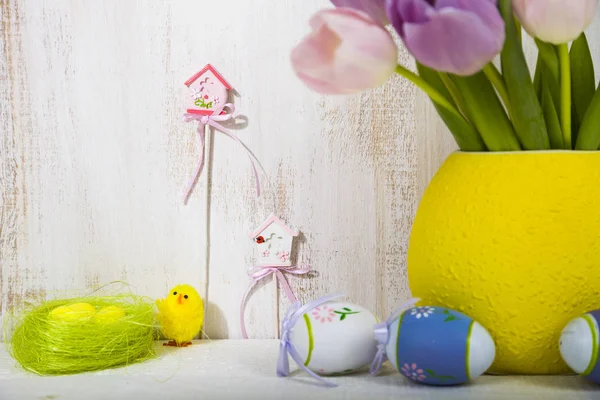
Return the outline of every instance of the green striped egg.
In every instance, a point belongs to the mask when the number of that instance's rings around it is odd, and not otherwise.
[[[379,320],[368,310],[361,306],[345,302],[327,302],[303,315],[303,318],[290,330],[290,340],[302,358],[304,365],[316,373],[323,375],[341,374],[350,373],[371,363],[377,351],[377,345],[373,333],[373,327]]]

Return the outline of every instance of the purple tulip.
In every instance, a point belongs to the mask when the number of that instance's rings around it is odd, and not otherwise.
[[[382,25],[386,25],[389,23],[387,18],[385,9],[384,4],[385,0],[331,0],[332,4],[333,4],[337,7],[343,7],[352,8],[357,10],[362,11],[369,15],[372,19],[376,21]]]
[[[388,18],[403,40],[407,48],[420,63],[436,70],[465,76],[477,73],[501,51],[504,43],[505,35],[504,22],[497,8],[497,0],[386,0],[386,7]]]

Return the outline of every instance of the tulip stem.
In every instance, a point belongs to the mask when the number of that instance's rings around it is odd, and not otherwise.
[[[503,77],[497,68],[494,64],[490,62],[483,69],[484,73],[488,79],[492,84],[502,99],[505,106],[507,110],[509,115],[511,115],[511,108],[508,91],[505,84]]]
[[[557,45],[558,51],[560,68],[561,90],[561,123],[563,135],[563,141],[565,149],[572,150],[571,135],[571,82],[570,59],[568,43]]]
[[[396,69],[396,73],[402,76],[410,81],[425,92],[434,102],[445,108],[457,116],[463,119],[463,117],[455,107],[442,95],[424,80],[419,76],[411,71],[400,65],[397,65]]]

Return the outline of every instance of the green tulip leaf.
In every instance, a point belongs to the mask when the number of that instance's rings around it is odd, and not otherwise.
[[[536,69],[536,74],[539,70],[538,82],[536,82],[534,76],[534,86],[540,103],[542,102],[543,94],[543,86],[547,86],[558,114],[560,114],[561,97],[560,92],[560,71],[558,55],[554,46],[551,44],[535,39],[536,44],[538,48],[538,65]]]
[[[541,87],[542,93],[542,99],[543,97],[543,91],[545,86],[547,88],[554,104],[556,112],[560,115],[561,99],[561,89],[560,82],[559,78],[556,78],[553,73],[548,66],[544,63],[542,63],[541,68],[542,72],[541,77],[542,83]]]
[[[551,148],[543,112],[534,88],[518,34],[514,19],[511,0],[500,0],[500,9],[504,19],[506,28],[506,39],[501,55],[502,69],[511,104],[515,105],[512,113],[513,125],[520,142],[525,150],[543,150]]]
[[[576,144],[576,150],[598,150],[600,143],[600,129],[598,128],[600,125],[600,90],[596,90],[594,97],[588,107],[580,127]]]
[[[486,151],[487,149],[479,133],[467,120],[452,113],[432,100],[433,104],[441,118],[453,135],[459,147],[463,151],[473,152],[482,151]],[[435,89],[450,102],[454,104],[452,97],[437,72],[429,68],[417,63],[417,67],[420,77]]]
[[[574,120],[578,126],[582,124],[587,110],[594,96],[596,86],[595,81],[594,66],[588,42],[584,33],[582,33],[579,38],[572,43],[570,53],[572,85],[572,94],[574,113]]]
[[[542,72],[544,65],[541,57],[538,53],[538,56],[536,66],[533,83],[535,92],[541,104],[543,92],[542,87]]]
[[[491,151],[519,151],[521,147],[509,118],[491,83],[482,71],[472,76],[453,76],[453,80],[463,97],[472,117],[474,125],[479,132],[487,148]]]
[[[560,72],[558,56],[554,47],[552,44],[544,42],[538,39],[534,39],[539,51],[539,55],[543,62],[549,70],[552,76],[558,81],[560,77]]]
[[[542,106],[547,127],[551,146],[554,149],[563,149],[563,136],[558,113],[548,87],[544,83],[542,90]]]

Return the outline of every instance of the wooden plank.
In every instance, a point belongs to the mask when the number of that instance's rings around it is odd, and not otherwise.
[[[302,301],[339,291],[383,317],[409,294],[406,273],[406,254],[412,221],[422,194],[434,172],[456,146],[427,99],[409,83],[396,77],[380,88],[356,96],[324,97],[311,92],[296,78],[289,63],[290,50],[308,31],[308,18],[325,4],[314,2],[274,2],[270,0],[105,2],[85,4],[64,0],[40,3],[0,0],[0,94],[0,311],[68,289],[89,288],[114,280],[127,280],[142,294],[162,297],[173,284],[186,282],[195,285],[208,302],[206,334],[213,338],[241,338],[238,316],[239,301],[249,282],[245,269],[255,262],[254,246],[245,234],[273,211],[304,233],[296,247],[297,262],[311,263],[316,272],[310,277],[289,277],[293,289]],[[235,132],[256,153],[264,168],[262,197],[256,198],[250,166],[243,149],[224,135],[215,133],[210,203],[207,211],[204,173],[188,207],[181,205],[181,195],[198,159],[194,125],[181,122],[183,82],[207,62],[213,63],[240,94],[234,101],[242,117]],[[272,280],[265,280],[251,298],[247,307],[248,333],[255,338],[276,338],[280,319],[290,302],[276,290]],[[594,58],[600,57],[597,41],[600,25],[596,22],[589,30]],[[412,67],[411,57],[403,50],[399,61]],[[536,51],[528,41],[526,54],[530,60]],[[210,253],[204,250],[210,237]]]
[[[41,7],[5,1],[2,8],[21,19],[3,30],[10,46],[2,64],[11,71],[9,93],[23,97],[18,103],[23,110],[6,112],[19,135],[3,134],[3,140],[17,139],[10,151],[21,151],[29,172],[21,174],[20,184],[28,194],[16,194],[15,201],[28,201],[30,213],[11,232],[32,243],[27,247],[5,246],[4,252],[14,252],[15,262],[4,262],[2,284],[30,299],[34,293],[98,285],[114,279],[128,280],[143,294],[162,296],[169,286],[183,280],[199,286],[208,303],[206,332],[209,337],[240,337],[238,302],[249,281],[244,270],[254,262],[253,247],[245,233],[273,211],[305,232],[297,249],[298,261],[311,263],[319,276],[289,279],[302,301],[333,291],[344,291],[354,300],[385,316],[407,294],[405,255],[410,226],[419,192],[414,110],[413,86],[397,79],[370,93],[343,98],[317,96],[302,85],[289,66],[289,51],[307,30],[307,20],[321,5],[305,3],[272,5],[264,0],[258,4],[236,1],[238,13],[229,13],[231,3],[153,2],[146,4],[107,2],[83,8],[72,2],[52,2]],[[241,94],[235,104],[248,121],[248,128],[235,130],[260,159],[267,173],[263,175],[264,195],[256,199],[249,166],[241,147],[216,133],[210,209],[210,271],[206,271],[204,184],[199,184],[188,207],[181,207],[178,197],[194,167],[197,155],[193,126],[181,124],[181,83],[207,61],[214,63]],[[290,303],[283,295],[279,310],[274,282],[264,282],[249,300],[247,319],[251,337],[277,337],[279,316]],[[228,15],[207,21],[207,29],[198,29],[200,15]],[[251,38],[268,37],[273,30],[280,33],[265,43]],[[220,40],[200,39],[206,31]],[[249,19],[256,9],[267,10]],[[31,278],[18,277],[28,270]],[[8,202],[3,209],[16,210]]]
[[[3,85],[2,100],[2,139],[7,156],[2,158],[3,211],[2,230],[2,285],[3,311],[25,299],[59,290],[92,287],[115,280],[127,280],[137,292],[155,297],[165,295],[171,286],[181,281],[201,287],[205,268],[203,247],[201,201],[196,198],[188,208],[183,207],[180,196],[197,158],[194,129],[183,124],[180,117],[180,87],[187,72],[187,62],[176,62],[177,68],[171,66],[170,3],[102,2],[80,6],[78,2],[61,1],[40,3],[4,1],[2,7],[3,57],[2,68],[9,81]]]
[[[0,5],[0,110],[0,191],[1,198],[0,209],[0,313],[4,314],[12,305],[21,305],[25,299],[43,298],[46,289],[43,284],[43,277],[46,271],[45,267],[31,262],[31,258],[27,251],[30,245],[30,237],[32,226],[27,223],[28,218],[35,217],[35,210],[31,207],[33,194],[26,184],[26,179],[32,177],[33,162],[28,156],[33,149],[26,147],[33,139],[24,134],[32,123],[30,103],[31,99],[27,84],[27,67],[24,62],[23,49],[25,45],[23,35],[25,20],[21,6],[11,1],[2,1]]]
[[[338,291],[346,293],[351,300],[369,308],[383,318],[410,295],[406,275],[406,256],[411,225],[421,195],[431,176],[449,152],[457,148],[452,138],[433,114],[427,99],[419,94],[412,84],[400,78],[393,78],[384,86],[364,94],[343,98],[324,98],[318,102],[320,133],[312,135],[313,147],[304,154],[315,154],[314,159],[306,161],[309,174],[296,176],[293,190],[302,193],[310,186],[314,196],[295,212],[299,213],[309,234],[307,242],[301,249],[305,251],[304,257],[314,265],[320,274],[319,279],[295,280],[295,288],[305,300]],[[412,66],[412,59],[403,51],[400,61]],[[424,109],[429,111],[425,116],[419,111]],[[282,306],[280,317],[286,311]]]
[[[241,95],[235,101],[240,114],[248,120],[246,128],[235,131],[259,159],[266,173],[261,174],[263,194],[257,199],[249,161],[240,146],[222,135],[217,134],[215,139],[211,213],[211,259],[209,301],[214,304],[215,311],[208,310],[207,330],[210,337],[242,337],[238,319],[240,299],[249,282],[245,269],[255,264],[256,256],[253,244],[247,237],[247,232],[261,223],[273,211],[291,224],[303,229],[307,221],[303,216],[314,208],[313,188],[305,186],[306,178],[313,167],[315,141],[313,137],[318,135],[316,111],[319,98],[306,90],[293,74],[289,61],[290,50],[306,28],[305,22],[321,5],[304,2],[275,2],[264,0],[251,2],[236,1],[236,13],[228,13],[232,3],[214,2],[208,6],[211,15],[227,15],[227,32],[217,46],[209,47],[210,43],[202,44],[198,54],[212,60]],[[278,322],[275,285],[272,279],[264,279],[249,299],[246,311],[247,328],[250,338],[272,338],[277,336]],[[313,169],[321,171],[317,165]]]
[[[0,393],[3,400],[44,399],[79,400],[84,392],[87,400],[107,399],[120,400],[139,398],[149,400],[206,398],[211,399],[305,399],[309,398],[328,399],[409,399],[432,400],[460,399],[501,400],[507,399],[584,400],[598,399],[598,386],[593,384],[578,376],[534,376],[512,377],[483,376],[467,385],[442,388],[415,384],[402,376],[386,363],[380,375],[376,377],[370,376],[366,370],[349,376],[330,378],[340,387],[334,388],[320,387],[303,372],[293,372],[289,378],[278,378],[275,373],[279,343],[275,340],[197,342],[194,346],[183,349],[166,349],[158,347],[159,355],[157,359],[123,368],[83,374],[42,378],[15,368],[13,360],[9,358],[4,348],[0,348]],[[292,363],[292,371],[297,369]]]

